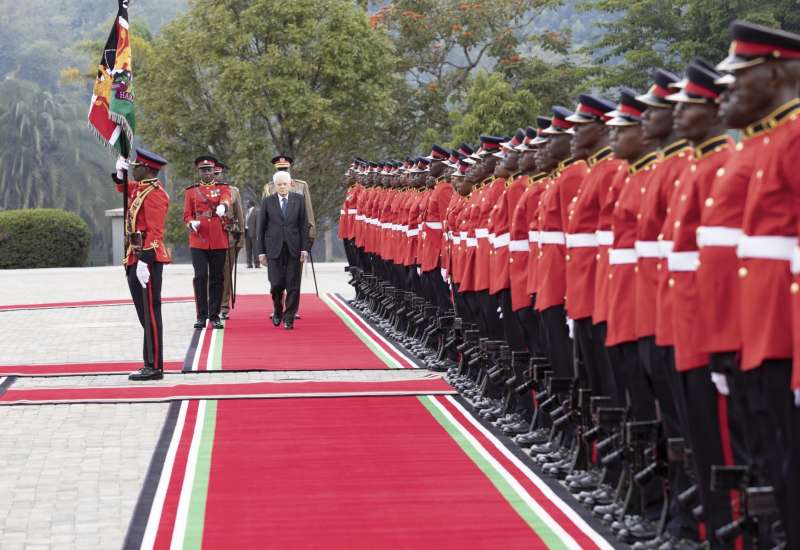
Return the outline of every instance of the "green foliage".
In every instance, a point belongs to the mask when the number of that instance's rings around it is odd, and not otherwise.
[[[649,75],[653,69],[660,67],[679,72],[695,56],[704,57],[714,63],[725,57],[730,42],[729,33],[730,23],[737,18],[797,32],[800,28],[800,11],[795,0],[764,0],[756,3],[751,0],[734,0],[723,2],[716,0],[583,0],[581,4],[583,9],[617,16],[602,24],[603,34],[589,46],[584,49],[601,68],[600,77],[596,83],[603,88],[626,85],[642,89],[649,83]]]
[[[453,112],[452,117],[454,121],[451,145],[456,146],[462,142],[474,142],[477,136],[482,133],[497,135],[510,135],[521,125],[532,124],[537,114],[542,110],[542,106],[531,91],[523,88],[515,90],[499,73],[488,74],[481,70],[474,79],[467,95],[464,113]]]
[[[194,173],[193,158],[208,150],[223,158],[230,167],[231,179],[244,190],[256,193],[272,174],[269,158],[280,152],[296,158],[293,175],[309,181],[320,220],[337,213],[342,189],[339,178],[351,156],[372,146],[376,137],[375,121],[389,116],[393,108],[392,94],[396,81],[395,63],[387,33],[370,27],[366,14],[349,0],[298,0],[290,3],[271,0],[197,0],[190,11],[167,26],[149,50],[140,55],[146,62],[138,74],[137,92],[142,111],[139,128],[146,141],[169,158],[176,174],[188,178]]]
[[[184,247],[188,246],[188,231],[186,226],[183,222],[183,192],[177,197],[171,195],[171,201],[165,224],[165,240],[171,248]]]
[[[49,267],[80,267],[86,265],[89,253],[90,237],[89,227],[81,218],[73,213],[55,209],[25,209],[0,212],[0,269],[42,268]]]

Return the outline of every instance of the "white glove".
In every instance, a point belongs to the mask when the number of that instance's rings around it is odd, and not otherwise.
[[[566,323],[568,327],[569,333],[569,337],[570,339],[574,339],[574,320],[570,318],[566,318]]]
[[[128,162],[124,157],[120,156],[117,159],[115,168],[116,170],[116,175],[118,179],[123,179],[123,171],[127,171],[131,168]]]
[[[729,396],[730,392],[727,380],[726,375],[721,373],[715,372],[711,372],[711,379],[719,393],[724,396]]]
[[[796,407],[800,408],[800,389],[795,389],[794,391],[793,389],[794,399],[794,403]]]
[[[300,260],[301,262],[305,262],[308,261],[309,256],[307,251],[303,250],[300,255]]]
[[[222,217],[225,215],[227,209],[225,205],[221,204],[216,207],[216,212],[217,216]]]
[[[147,263],[140,260],[137,262],[136,273],[138,279],[143,288],[145,288],[150,279],[150,274],[149,269]]]
[[[189,225],[191,230],[197,232],[201,224],[202,223],[198,220],[190,220]]]

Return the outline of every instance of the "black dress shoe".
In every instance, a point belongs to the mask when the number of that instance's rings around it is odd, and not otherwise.
[[[229,313],[227,312],[222,312],[220,315],[220,319],[222,320],[226,320],[229,319]]]
[[[273,314],[272,317],[272,322],[275,327],[277,327],[280,325],[281,321],[281,316],[277,314]]]
[[[131,373],[128,378],[133,381],[137,381],[158,380],[163,379],[163,371],[160,369],[156,369],[148,365],[146,365],[137,371]]]
[[[213,329],[224,329],[224,325],[223,324],[219,318],[212,318],[211,321],[211,325]]]
[[[294,320],[300,319],[301,318],[299,313],[295,315]]]
[[[286,319],[284,322],[284,328],[287,330],[292,330],[293,328],[293,320],[291,319]]]
[[[206,324],[206,319],[204,318],[198,318],[194,324],[194,328],[196,329],[200,329],[205,328]]]

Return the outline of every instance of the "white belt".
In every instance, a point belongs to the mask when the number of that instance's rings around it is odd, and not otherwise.
[[[368,218],[368,223],[372,225],[375,225],[379,224],[379,220],[375,218]]]
[[[346,211],[344,209],[340,210],[340,216],[346,215]]]
[[[699,263],[699,251],[685,251],[683,252],[671,252],[668,257],[668,270],[674,272],[691,272],[697,270]]]
[[[484,228],[479,228],[475,230],[476,239],[477,238],[488,238],[489,234],[489,233],[488,229]]]
[[[576,234],[566,234],[566,245],[568,248],[587,247],[596,247],[598,244],[598,240],[595,233],[578,233]]]
[[[460,234],[460,238],[462,239],[466,239],[468,235],[468,232],[464,231],[461,231]]]
[[[609,265],[634,264],[637,262],[636,250],[633,248],[626,248],[624,249],[611,249],[609,252]]]
[[[737,247],[737,255],[741,258],[751,258],[766,259],[792,261],[794,254],[794,250],[798,243],[798,237],[778,236],[753,236],[743,235]]]
[[[441,230],[442,228],[442,222],[425,222],[425,225],[430,228],[436,230]]]
[[[636,253],[639,258],[660,258],[661,254],[659,246],[659,241],[637,241],[635,243],[635,249]]]
[[[406,231],[406,235],[410,237],[413,237],[418,235],[419,233],[419,229],[410,229]]]
[[[800,274],[800,248],[795,248],[792,260],[791,266],[791,270],[793,274]]]
[[[477,238],[466,238],[467,247],[477,247]]]
[[[347,214],[349,215],[353,215],[357,214],[357,209],[347,209]]]
[[[514,252],[529,252],[529,241],[522,239],[524,240],[513,240],[508,243],[509,251]]]
[[[539,232],[537,231],[529,231],[528,234],[528,238],[529,242],[536,242],[538,243],[539,236]]]
[[[539,244],[557,244],[563,245],[566,243],[565,236],[563,232],[555,231],[540,231],[538,240]]]
[[[459,245],[461,241],[462,240],[460,236],[453,236],[452,238],[453,242],[455,245]]]
[[[742,231],[738,228],[718,226],[702,226],[697,229],[697,243],[699,247],[713,246],[726,247],[734,247],[738,245],[742,235]]]
[[[663,258],[667,258],[672,251],[673,245],[673,241],[665,241],[661,240],[663,241],[658,241],[659,245],[660,257]]]
[[[360,221],[364,220],[366,216],[358,214],[355,216],[355,220]]]
[[[452,239],[451,233],[449,232],[445,233],[443,235],[444,240],[447,241]]]
[[[510,242],[510,233],[506,233],[496,236],[493,240],[493,244],[494,248],[498,248],[507,247]]]
[[[599,230],[595,232],[597,239],[598,245],[603,246],[613,246],[613,232],[606,230]]]

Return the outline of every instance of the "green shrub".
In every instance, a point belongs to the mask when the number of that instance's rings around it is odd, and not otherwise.
[[[24,209],[0,212],[0,269],[60,267],[78,267],[86,265],[89,253],[91,234],[88,226],[77,214],[57,209]]]

